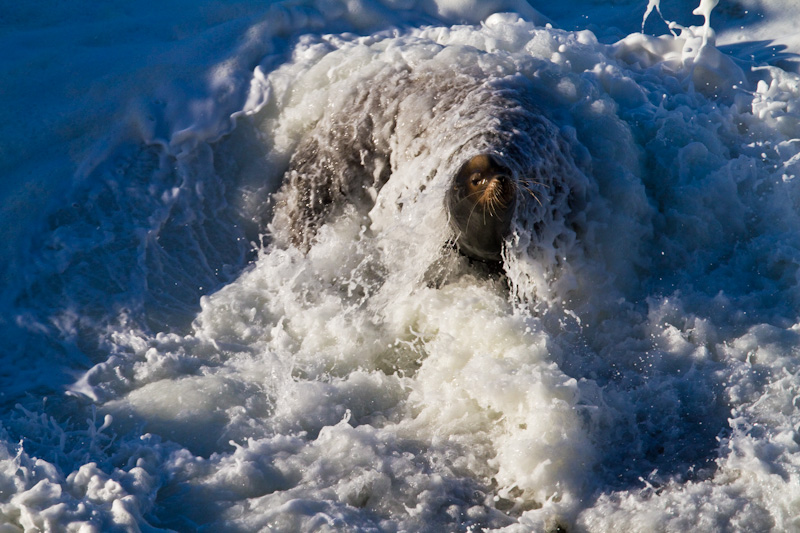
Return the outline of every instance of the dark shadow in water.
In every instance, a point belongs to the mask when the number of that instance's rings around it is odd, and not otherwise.
[[[16,299],[17,308],[29,310],[43,322],[51,322],[54,316],[67,312],[76,317],[80,326],[103,328],[103,324],[113,324],[121,314],[140,327],[154,331],[185,331],[198,311],[200,298],[236,278],[255,254],[250,237],[255,235],[253,219],[243,209],[239,185],[241,166],[232,160],[230,144],[251,147],[258,145],[253,129],[237,128],[234,133],[212,145],[202,145],[179,160],[167,154],[161,146],[134,142],[120,143],[46,219],[46,224],[37,240],[30,245],[31,267]],[[88,336],[98,335],[101,331],[87,331]]]
[[[713,476],[720,453],[720,440],[729,434],[731,410],[721,376],[725,376],[725,364],[711,359],[697,360],[654,346],[648,337],[630,338],[627,333],[611,341],[607,337],[609,331],[589,331],[579,328],[567,343],[560,344],[565,353],[557,361],[562,371],[578,380],[582,398],[576,409],[582,414],[597,454],[594,470],[586,473],[593,497],[619,491],[636,491],[651,488],[655,490],[670,482],[700,481]],[[559,327],[564,330],[563,320]]]
[[[719,46],[718,49],[724,53],[737,59],[758,65],[766,64],[776,66],[788,72],[800,73],[800,55],[786,51],[787,47],[785,45],[775,44],[770,40],[762,40],[760,41],[749,41]]]
[[[654,345],[646,332],[635,338],[627,333],[619,335],[620,341],[608,342],[609,330],[589,332],[578,330],[569,343],[560,345],[566,352],[558,362],[562,371],[578,380],[583,399],[577,407],[585,416],[585,422],[598,454],[594,470],[588,474],[591,495],[586,507],[591,507],[594,499],[617,492],[657,494],[670,483],[683,484],[711,479],[717,471],[717,460],[728,455],[727,441],[731,434],[732,406],[729,402],[731,388],[740,380],[750,397],[764,396],[774,370],[766,364],[740,364],[718,348],[734,345],[734,341],[763,320],[757,313],[745,323],[731,326],[729,318],[714,320],[714,310],[709,310],[707,316],[694,309],[689,314],[696,315],[719,334],[706,342],[694,341],[697,351],[688,356],[684,350]],[[658,322],[676,327],[678,331],[691,336],[691,329],[681,316],[673,316]],[[746,304],[735,302],[738,308],[746,308]],[[784,341],[791,346],[791,338]]]
[[[84,178],[76,178],[69,194],[41,216],[42,224],[21,254],[27,267],[16,286],[4,296],[13,306],[13,315],[0,318],[0,325],[9,353],[8,375],[0,371],[0,385],[9,380],[0,399],[13,405],[23,394],[54,395],[93,365],[106,359],[114,348],[110,342],[113,331],[188,332],[200,308],[200,299],[235,279],[255,256],[258,224],[242,200],[242,179],[256,180],[259,165],[264,165],[263,146],[254,127],[248,122],[212,145],[202,144],[179,159],[168,154],[163,146],[132,139],[119,141]],[[16,385],[22,378],[28,382],[25,388]],[[271,191],[260,193],[267,199]],[[240,161],[249,161],[246,169]]]

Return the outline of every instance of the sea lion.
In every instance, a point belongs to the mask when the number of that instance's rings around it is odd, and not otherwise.
[[[371,71],[368,79],[353,82],[347,91],[336,91],[313,126],[300,139],[292,155],[281,189],[277,193],[271,230],[275,243],[309,249],[320,227],[349,209],[361,214],[364,226],[370,227],[370,213],[377,208],[399,213],[426,195],[441,195],[442,223],[452,231],[449,239],[463,255],[485,262],[501,262],[504,245],[515,231],[526,236],[516,242],[552,245],[565,230],[571,191],[578,175],[567,140],[538,107],[530,82],[520,76],[489,78],[451,71],[388,65],[380,72]]]

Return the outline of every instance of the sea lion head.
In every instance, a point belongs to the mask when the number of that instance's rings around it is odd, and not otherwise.
[[[455,241],[461,252],[470,257],[485,261],[500,261],[504,238],[509,234],[516,201],[516,188],[510,171],[499,163],[492,155],[480,154],[469,159],[459,170],[447,195],[447,201],[450,223],[456,233]]]

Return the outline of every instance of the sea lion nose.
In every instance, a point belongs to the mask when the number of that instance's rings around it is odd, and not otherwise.
[[[505,173],[500,173],[492,176],[490,180],[490,186],[494,189],[495,193],[494,195],[498,202],[504,207],[508,207],[514,198],[514,191],[515,189],[511,177]]]

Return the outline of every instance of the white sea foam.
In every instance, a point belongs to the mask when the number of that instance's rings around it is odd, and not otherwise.
[[[461,2],[322,2],[216,7],[172,30],[190,38],[159,48],[184,69],[171,80],[158,60],[138,55],[110,77],[133,75],[135,83],[77,100],[74,108],[54,99],[67,118],[52,132],[33,137],[55,151],[37,166],[32,143],[8,167],[13,181],[4,221],[19,219],[24,228],[3,225],[12,260],[4,266],[3,315],[2,396],[6,410],[0,421],[0,531],[315,531],[555,531],[800,531],[799,270],[800,81],[795,73],[717,48],[735,17],[722,12],[725,31],[713,32],[721,5],[702,0],[691,23],[679,23],[665,1],[637,7],[626,35],[556,29],[526,4]],[[353,125],[365,114],[340,112],[384,73],[402,70],[459,75],[480,89],[532,96],[560,144],[572,199],[549,218],[532,219],[540,210],[520,211],[504,255],[504,276],[489,273],[446,247],[449,233],[443,199],[462,133],[484,133],[492,117],[477,109],[459,119],[427,113],[438,94],[429,87],[408,95],[386,90],[387,106],[403,103],[396,128],[375,131],[392,149],[392,175],[371,206],[346,205],[320,227],[306,252],[292,245],[272,200],[293,153],[306,137]],[[72,150],[79,169],[34,214],[22,209]],[[659,36],[632,33],[660,13],[675,33]],[[52,30],[80,41],[99,29],[75,22]],[[16,40],[33,34],[20,7]],[[101,32],[107,60],[122,41]],[[120,128],[101,127],[102,109],[111,108]],[[110,11],[111,30],[128,28],[119,10]],[[81,113],[90,126],[63,131]],[[157,36],[168,25],[143,16]]]

